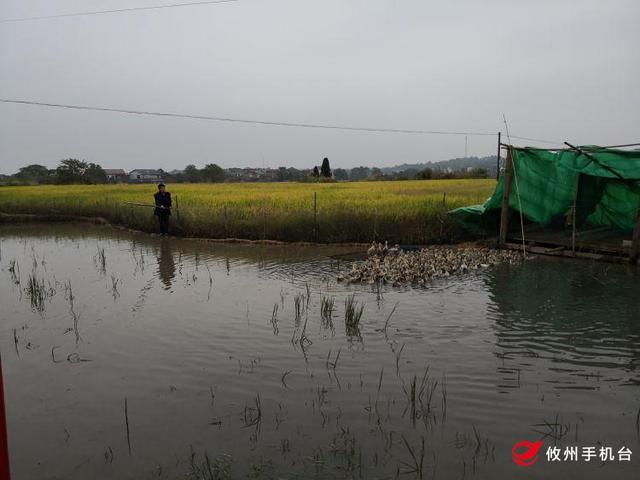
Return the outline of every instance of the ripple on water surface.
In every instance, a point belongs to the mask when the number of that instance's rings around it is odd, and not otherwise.
[[[205,451],[220,473],[230,466],[230,477],[298,475],[307,478],[392,478],[398,473],[414,477],[411,451],[418,455],[425,439],[423,477],[449,478],[557,478],[579,475],[586,478],[630,478],[638,463],[554,465],[541,461],[529,471],[517,470],[510,458],[514,441],[543,439],[546,445],[607,445],[639,449],[636,416],[639,410],[640,306],[638,272],[628,267],[540,258],[435,281],[422,289],[339,284],[334,278],[362,253],[351,248],[223,245],[126,233],[102,227],[32,225],[0,228],[0,292],[3,362],[14,478],[182,478],[206,468]],[[351,294],[364,311],[357,328],[345,329],[345,301]],[[34,308],[27,284],[30,276],[45,288],[40,308]],[[332,315],[322,317],[323,298],[335,300]],[[124,403],[126,396],[132,455],[125,431]]]

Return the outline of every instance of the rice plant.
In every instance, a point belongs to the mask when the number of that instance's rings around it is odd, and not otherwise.
[[[94,256],[94,261],[98,268],[100,272],[103,276],[106,272],[106,258],[105,249],[101,247],[97,247],[97,250],[95,255]]]
[[[20,280],[20,273],[19,264],[18,264],[16,259],[12,259],[9,263],[9,268],[8,270],[10,274],[12,282],[15,284],[20,285],[21,281]]]
[[[38,278],[36,273],[34,270],[29,276],[25,290],[30,300],[31,306],[34,310],[40,312],[44,311],[44,308],[46,300],[55,294],[55,290],[50,284],[46,286],[44,278]]]
[[[311,296],[311,292],[309,284],[305,282],[306,296],[306,308],[308,309]]]
[[[74,304],[75,296],[72,287],[71,280],[69,280],[64,284],[65,290],[65,297],[68,302],[69,306],[69,310],[73,321],[73,325],[72,329],[75,335],[75,341],[77,345],[81,339],[79,331],[79,320],[80,316],[76,312],[74,308]]]
[[[131,439],[130,432],[129,420],[128,409],[128,400],[126,395],[125,394],[124,401],[124,413],[125,421],[126,437],[128,448],[128,452],[130,457],[132,453]]]
[[[181,215],[180,226],[183,235],[195,237],[264,239],[291,241],[315,241],[315,221],[320,242],[370,242],[374,236],[396,243],[426,243],[431,240],[442,240],[456,235],[456,227],[450,216],[443,216],[442,196],[446,193],[446,209],[483,202],[493,189],[495,180],[435,180],[392,182],[342,182],[313,185],[317,193],[318,215],[314,218],[313,195],[307,184],[284,182],[236,184],[176,184],[169,187],[188,209],[188,215]],[[117,185],[76,185],[3,187],[0,191],[0,202],[5,213],[27,213],[47,215],[54,211],[69,215],[104,217],[111,222],[146,231],[155,231],[158,225],[146,209],[117,208],[127,202],[149,202],[152,192],[147,185]]]
[[[296,294],[294,298],[294,306],[295,318],[296,324],[298,324],[300,320],[305,307],[304,308],[305,303],[304,302],[305,296],[302,294]]]
[[[115,301],[120,295],[118,288],[118,285],[122,283],[120,279],[114,274],[111,274],[111,293],[114,300]]]
[[[263,414],[260,396],[258,393],[254,399],[254,406],[252,407],[245,405],[243,412],[243,417],[244,427],[254,426],[259,430],[262,419]]]
[[[325,297],[323,296],[321,300],[321,318],[324,325],[332,325],[332,318],[335,305],[335,297]]]
[[[213,277],[210,269],[208,265],[205,262],[205,266],[207,270],[209,279],[209,287],[207,297],[207,301],[209,301],[211,297],[211,293],[213,285]]]
[[[387,317],[383,328],[383,331],[385,335],[385,338],[388,338],[388,333],[387,335],[388,327],[391,318],[395,312],[400,302],[396,302],[396,303]]]
[[[275,303],[273,308],[271,320],[271,324],[273,329],[273,333],[277,336],[279,332],[277,314],[278,316],[279,304]]]
[[[359,327],[364,309],[364,303],[360,304],[356,299],[354,294],[345,299],[345,325],[347,336],[360,336]]]
[[[186,476],[187,480],[227,480],[232,478],[231,474],[232,460],[228,455],[222,455],[211,459],[206,451],[201,460],[191,448],[190,463],[190,469]]]
[[[404,435],[400,436],[410,456],[410,461],[408,462],[403,461],[400,463],[408,469],[401,473],[410,474],[414,474],[417,479],[422,479],[424,475],[425,440],[425,439],[422,435],[421,438],[420,448],[411,446]]]
[[[305,319],[303,326],[298,342],[302,349],[304,350],[305,347],[311,345],[313,342],[307,337],[306,332],[307,325],[308,319],[308,315]]]

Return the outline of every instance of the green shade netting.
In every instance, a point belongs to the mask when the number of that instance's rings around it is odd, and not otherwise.
[[[521,213],[530,221],[544,225],[562,221],[576,200],[576,218],[579,225],[605,226],[632,232],[636,221],[636,212],[640,205],[640,151],[625,151],[592,147],[579,147],[589,155],[575,151],[554,151],[531,148],[512,148],[514,175],[509,197],[509,207]],[[501,177],[492,196],[484,204],[459,208],[450,212],[467,225],[475,224],[474,219],[485,217],[495,223],[497,217],[494,211],[501,208],[504,177]]]

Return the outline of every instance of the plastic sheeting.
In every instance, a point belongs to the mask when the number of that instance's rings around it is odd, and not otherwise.
[[[585,153],[572,150],[555,151],[532,148],[512,148],[514,174],[509,197],[509,207],[517,211],[522,207],[522,215],[530,221],[543,225],[564,224],[575,202],[576,206],[576,224],[581,225],[606,226],[625,231],[632,231],[635,225],[637,212],[640,205],[640,151],[626,151],[587,146],[579,148]],[[491,212],[501,208],[504,176],[499,181],[493,194],[484,204],[459,208],[450,212],[466,223],[473,223],[481,217],[495,221],[498,217]]]

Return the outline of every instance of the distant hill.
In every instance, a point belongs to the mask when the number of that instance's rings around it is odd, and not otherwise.
[[[481,157],[469,157],[457,158],[435,162],[429,162],[410,164],[403,164],[390,167],[381,168],[383,173],[396,173],[408,170],[423,170],[426,168],[430,168],[434,170],[447,171],[455,171],[466,170],[474,168],[481,168],[485,169],[489,172],[495,173],[496,165],[496,155],[491,156]]]

